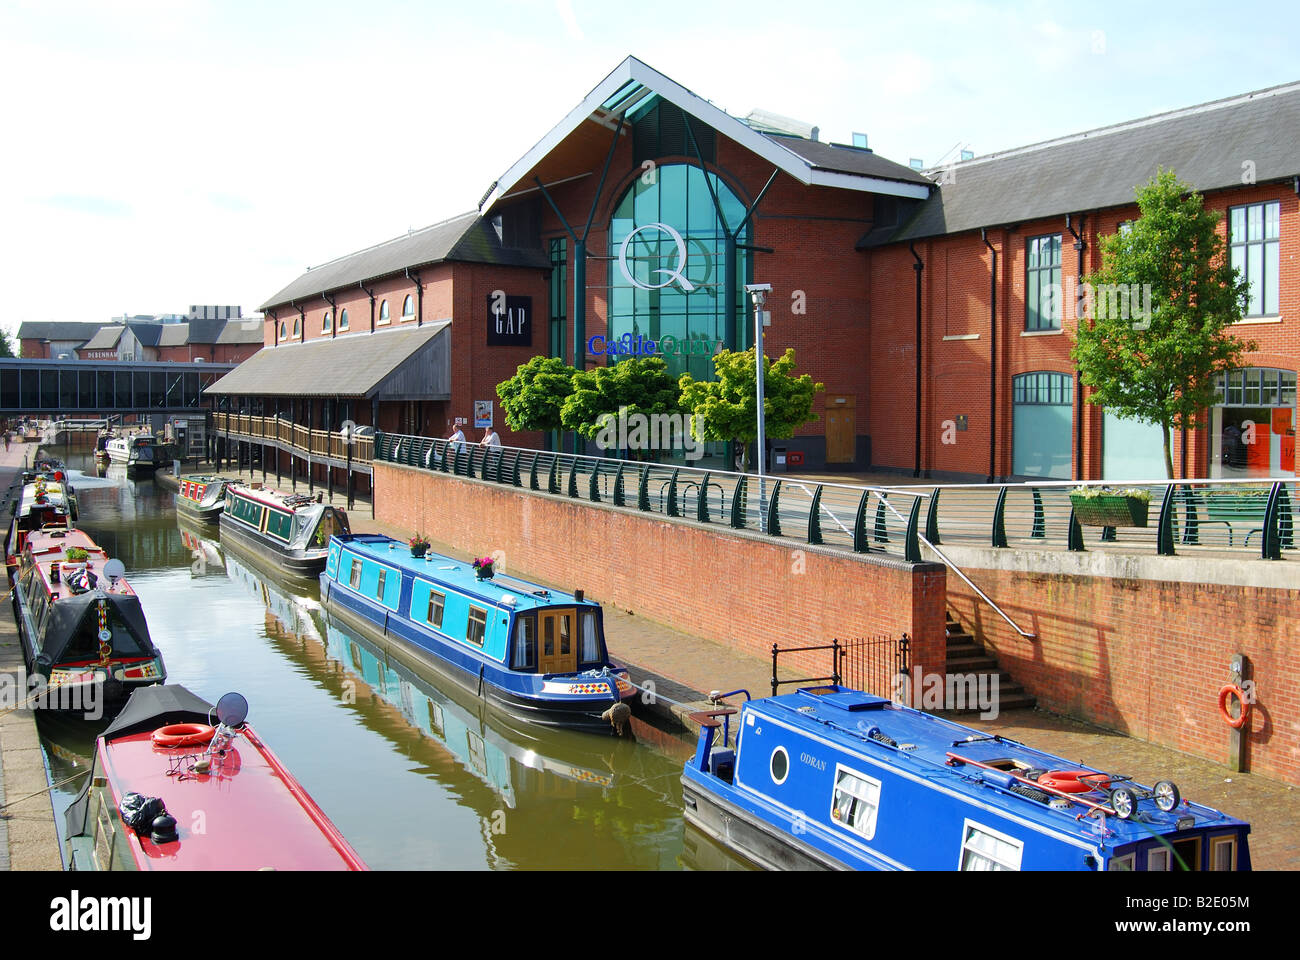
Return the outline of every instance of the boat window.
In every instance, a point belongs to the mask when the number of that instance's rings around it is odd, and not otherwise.
[[[855,831],[869,841],[874,837],[881,786],[880,781],[841,767],[837,766],[831,813],[832,820]]]
[[[271,510],[268,517],[267,528],[267,533],[287,542],[289,539],[294,515],[275,510]]]
[[[788,754],[784,747],[778,746],[773,751],[770,758],[770,771],[773,782],[778,785],[782,784],[788,776],[789,770],[789,759]]]
[[[1168,871],[1171,869],[1170,864],[1170,858],[1171,850],[1167,847],[1159,847],[1148,850],[1147,867],[1147,871]]]
[[[1201,837],[1196,837],[1173,841],[1173,865],[1171,869],[1180,870],[1201,871]]]
[[[1109,863],[1108,870],[1115,872],[1131,872],[1135,870],[1135,854],[1131,853],[1123,856],[1112,858]]]
[[[568,616],[563,616],[559,618],[560,642],[560,648],[559,652],[561,656],[568,656],[571,652],[571,645],[570,626],[571,618]]]
[[[1234,871],[1236,867],[1236,836],[1213,837],[1210,842],[1209,870],[1214,871]]]
[[[537,645],[536,634],[536,618],[530,615],[517,617],[515,624],[513,653],[511,665],[512,669],[521,670],[530,670],[535,668],[536,662]]]
[[[964,871],[1016,871],[1020,869],[1024,843],[966,819],[964,826],[964,833],[960,869]]]
[[[427,617],[428,624],[436,628],[441,628],[443,619],[445,600],[445,595],[439,592],[431,591],[430,593]]]
[[[580,661],[584,663],[598,662],[602,659],[596,625],[596,619],[594,611],[584,611],[581,615],[581,640]]]
[[[467,639],[469,643],[482,646],[484,641],[487,615],[486,610],[482,608],[471,606],[469,612]]]
[[[386,578],[387,571],[381,568],[378,573],[376,592],[376,600],[384,601]]]
[[[360,558],[353,558],[351,567],[349,583],[352,588],[359,590],[362,570],[362,562]]]

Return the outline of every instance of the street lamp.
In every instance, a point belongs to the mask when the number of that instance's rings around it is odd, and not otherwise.
[[[755,346],[757,413],[756,456],[759,487],[760,529],[766,529],[765,522],[766,507],[764,474],[765,470],[765,425],[764,382],[765,378],[763,345],[764,305],[766,295],[772,291],[771,283],[746,284],[745,289],[754,304],[755,334],[754,340]]]

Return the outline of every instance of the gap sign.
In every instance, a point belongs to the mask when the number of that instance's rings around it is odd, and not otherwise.
[[[532,346],[532,320],[531,297],[521,296],[488,296],[488,316],[487,345],[522,346]]]

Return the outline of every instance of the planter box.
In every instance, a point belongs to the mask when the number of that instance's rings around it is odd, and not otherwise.
[[[1103,496],[1088,498],[1072,494],[1070,498],[1074,509],[1076,518],[1081,525],[1108,527],[1144,527],[1148,526],[1149,501],[1135,497],[1113,496]]]

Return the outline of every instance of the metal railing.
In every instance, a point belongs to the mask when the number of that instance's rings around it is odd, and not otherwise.
[[[274,442],[286,450],[291,449],[305,455],[342,461],[348,458],[349,442],[351,446],[351,459],[354,464],[365,465],[373,459],[374,437],[349,437],[340,432],[312,429],[275,416],[261,416],[218,412],[213,414],[215,431],[219,435],[229,434],[237,439]]]
[[[771,685],[772,695],[777,696],[780,686],[827,682],[860,690],[873,695],[894,699],[899,678],[911,675],[910,637],[905,633],[898,639],[886,636],[848,641],[833,639],[829,645],[781,648],[776,644],[772,644],[772,666]],[[781,678],[779,674],[779,659],[781,655],[813,653],[830,650],[830,674],[824,676]],[[797,658],[807,663],[809,658]]]

